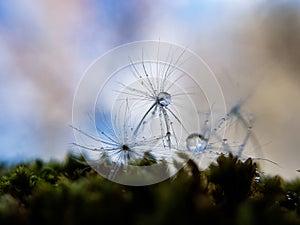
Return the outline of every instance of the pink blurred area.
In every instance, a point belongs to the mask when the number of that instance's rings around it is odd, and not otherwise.
[[[300,168],[299,138],[300,88],[299,84],[300,32],[299,4],[295,1],[279,0],[274,1],[244,0],[204,1],[188,0],[163,1],[137,0],[120,1],[98,0],[35,0],[21,1],[0,1],[0,102],[1,106],[0,117],[0,161],[20,161],[38,157],[45,159],[62,159],[71,147],[69,143],[73,142],[72,130],[69,126],[72,121],[72,103],[77,84],[86,69],[95,59],[111,49],[121,44],[146,39],[166,41],[186,46],[197,53],[211,66],[223,88],[228,108],[240,100],[245,100],[250,111],[257,116],[255,127],[256,132],[260,136],[265,157],[279,163],[285,169],[270,168],[271,172],[280,174],[287,177],[297,176],[296,169]]]
[[[1,143],[0,148],[1,156],[0,160],[20,161],[35,157],[50,159],[61,159],[71,147],[67,144],[73,141],[72,129],[67,126],[71,124],[72,102],[76,86],[84,72],[91,62],[111,48],[135,39],[136,35],[134,31],[142,20],[139,12],[148,2],[136,4],[137,1],[122,2],[73,0],[60,1],[56,0],[48,0],[46,1],[2,1],[0,5],[0,53],[1,73],[0,94],[1,106],[0,121]],[[138,9],[133,13],[131,12],[134,8]],[[142,15],[147,15],[147,9]]]

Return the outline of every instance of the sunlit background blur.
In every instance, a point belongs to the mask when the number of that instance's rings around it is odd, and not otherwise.
[[[72,121],[72,103],[77,84],[87,67],[98,57],[120,44],[147,39],[165,41],[188,47],[204,59],[215,73],[223,89],[228,108],[241,100],[245,102],[245,109],[256,117],[254,130],[259,139],[265,157],[278,163],[280,167],[270,165],[266,172],[281,175],[285,178],[293,178],[300,175],[296,170],[300,168],[300,103],[300,1],[295,0],[285,1],[275,0],[271,1],[247,0],[176,0],[172,1],[162,0],[128,0],[124,1],[98,0],[16,0],[6,1],[2,0],[0,6],[0,161],[9,162],[18,162],[38,157],[46,160],[63,158],[72,147],[71,143],[74,139],[70,125]]]

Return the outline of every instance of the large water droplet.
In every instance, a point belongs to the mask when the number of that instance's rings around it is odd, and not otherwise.
[[[202,135],[197,133],[193,133],[188,136],[186,140],[186,145],[189,151],[197,152],[201,152],[205,150],[207,146],[208,142]]]
[[[157,97],[157,99],[158,103],[162,106],[168,106],[171,102],[171,95],[169,93],[165,92],[160,92]]]

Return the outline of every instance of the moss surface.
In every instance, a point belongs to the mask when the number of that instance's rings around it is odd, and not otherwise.
[[[257,179],[257,165],[250,159],[243,163],[231,155],[219,157],[216,164],[212,164],[206,171],[199,171],[195,163],[191,161],[173,177],[161,183],[155,185],[140,187],[125,186],[110,182],[96,173],[79,158],[69,155],[63,163],[53,162],[44,163],[40,160],[11,167],[1,166],[0,193],[0,224],[85,224],[174,224],[239,224],[243,225],[252,224],[270,224],[275,225],[300,224],[300,180],[288,182],[277,176]]]

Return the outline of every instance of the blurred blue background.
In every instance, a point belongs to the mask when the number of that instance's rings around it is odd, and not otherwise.
[[[260,137],[264,156],[280,164],[281,168],[270,166],[267,172],[279,174],[289,178],[297,176],[296,169],[300,168],[299,138],[300,118],[300,87],[299,78],[300,56],[300,1],[226,0],[222,1],[212,0],[146,0],[142,1],[134,0],[121,1],[99,0],[34,0],[10,1],[0,0],[0,161],[9,162],[18,162],[38,157],[46,160],[63,158],[68,151],[72,148],[70,144],[74,138],[70,126],[71,122],[73,97],[78,83],[86,68],[97,58],[112,48],[125,43],[147,39],[165,41],[186,46],[202,57],[210,66],[218,78],[224,91],[228,107],[243,99],[248,110],[256,116],[255,132]]]

